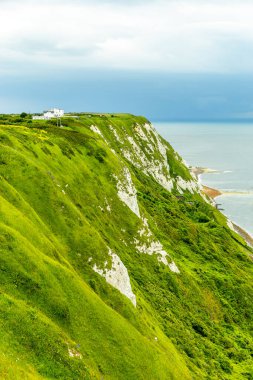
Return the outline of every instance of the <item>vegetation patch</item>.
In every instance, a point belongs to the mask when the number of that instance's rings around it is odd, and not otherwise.
[[[0,377],[4,379],[146,379],[218,379],[252,379],[253,337],[253,270],[251,256],[253,252],[241,238],[228,228],[226,218],[202,198],[197,191],[181,190],[175,185],[170,192],[149,172],[143,169],[141,152],[158,167],[167,179],[174,181],[180,176],[185,182],[193,180],[182,160],[167,143],[156,135],[145,118],[131,115],[117,114],[95,114],[75,113],[62,118],[62,127],[57,127],[55,121],[32,120],[30,115],[0,115],[0,333]],[[110,251],[114,252],[127,270],[132,291],[136,298],[136,309],[126,296],[120,292],[121,286],[115,287],[92,268],[107,268],[109,275],[113,274]],[[181,272],[174,273],[154,255],[139,251],[136,247],[136,238],[144,247],[150,241],[149,230],[153,240],[158,241]],[[127,167],[135,192],[126,189],[128,198],[134,196],[138,203],[139,215],[135,214],[119,197],[116,178],[121,178]],[[98,127],[102,135],[92,132],[91,125]]]

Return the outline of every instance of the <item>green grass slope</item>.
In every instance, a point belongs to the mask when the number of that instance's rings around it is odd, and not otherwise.
[[[202,197],[188,170],[169,144],[162,140],[150,126],[145,118],[128,115],[115,115],[75,114],[62,120],[63,128],[57,128],[54,121],[31,121],[29,117],[0,116],[0,293],[0,377],[4,379],[237,379],[253,379],[253,304],[253,284],[252,251],[240,237],[228,228],[226,218]],[[107,282],[104,277],[113,266],[110,250],[117,254],[127,271],[137,304],[136,308],[125,295]],[[127,169],[136,192],[129,199],[137,198],[140,218],[119,197],[120,192],[127,193],[127,182],[119,191],[119,184],[123,182]],[[159,242],[180,271],[175,273],[159,259],[159,254],[149,250],[151,235],[154,241]],[[102,276],[93,269],[100,268]]]

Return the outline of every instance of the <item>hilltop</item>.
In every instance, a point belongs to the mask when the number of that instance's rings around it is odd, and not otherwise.
[[[93,114],[75,114],[62,118],[62,127],[57,127],[55,120],[31,120],[30,115],[0,115],[0,267],[0,334],[0,379],[148,379],[152,380],[173,379],[253,379],[253,303],[253,251],[239,235],[231,229],[226,219],[203,193],[196,179],[170,144],[161,138],[148,120],[143,117],[124,114],[101,115]]]

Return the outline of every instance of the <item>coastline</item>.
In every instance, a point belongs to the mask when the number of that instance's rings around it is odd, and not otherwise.
[[[191,174],[193,174],[196,178],[197,176],[198,182],[202,185],[202,189],[203,193],[212,199],[214,199],[219,196],[223,194],[220,190],[209,187],[202,184],[201,178],[201,174],[208,173],[216,173],[219,171],[212,169],[208,168],[196,167],[189,167]]]
[[[223,194],[221,191],[213,188],[208,187],[204,185],[202,185],[202,189],[203,193],[213,199],[214,199],[219,196]]]
[[[249,246],[253,248],[253,238],[249,233],[239,226],[233,222],[232,221],[233,228],[235,231],[237,233],[244,239]]]
[[[210,198],[215,202],[215,198],[221,195],[225,194],[225,193],[217,189],[211,188],[202,184],[201,178],[201,174],[206,173],[217,173],[218,171],[213,169],[197,167],[190,167],[190,172],[195,176],[196,176],[199,182],[202,186],[202,191],[204,194]],[[229,218],[228,220],[231,224],[232,229],[242,237],[249,246],[253,248],[253,238],[249,233],[232,221],[229,221]]]
[[[190,169],[191,173],[192,173],[197,177],[199,178],[200,175],[206,173],[219,173],[219,171],[214,169],[199,167],[190,167]]]

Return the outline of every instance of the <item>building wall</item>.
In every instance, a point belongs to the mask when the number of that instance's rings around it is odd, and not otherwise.
[[[64,110],[55,108],[54,109],[47,111],[45,111],[43,115],[39,116],[33,116],[33,120],[50,120],[51,118],[60,117],[64,116]]]

